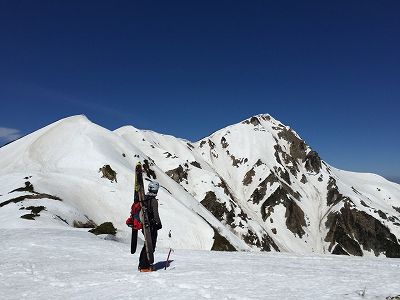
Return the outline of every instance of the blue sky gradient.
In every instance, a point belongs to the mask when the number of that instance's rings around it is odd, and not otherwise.
[[[221,128],[256,114],[267,113],[294,129],[330,164],[346,170],[377,173],[387,177],[400,178],[399,138],[400,74],[400,2],[396,0],[380,1],[156,1],[7,1],[0,1],[0,144],[7,142],[7,129],[26,134],[61,118],[76,114],[84,114],[94,122],[111,129],[130,124],[138,128],[149,129],[195,141]]]

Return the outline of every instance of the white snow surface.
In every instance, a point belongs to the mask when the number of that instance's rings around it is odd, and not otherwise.
[[[118,240],[109,240],[105,237],[93,235],[81,230],[68,230],[64,228],[14,228],[10,229],[0,228],[0,238],[3,244],[0,248],[0,299],[140,299],[357,299],[382,299],[400,294],[400,282],[397,278],[400,271],[400,259],[347,257],[330,255],[246,252],[222,252],[191,250],[176,250],[170,255],[171,265],[164,271],[168,248],[157,249],[155,256],[157,271],[150,273],[138,273],[137,268],[138,254],[129,255],[129,245]]]

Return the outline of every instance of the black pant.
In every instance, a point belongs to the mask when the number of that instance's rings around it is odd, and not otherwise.
[[[143,247],[140,254],[139,261],[139,268],[149,268],[150,266],[146,252],[146,243],[144,243]],[[157,239],[157,231],[155,228],[151,228],[151,240],[153,247],[153,254],[154,252],[156,247]]]

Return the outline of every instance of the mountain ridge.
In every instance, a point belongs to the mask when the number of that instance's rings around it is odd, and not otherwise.
[[[34,174],[28,181],[50,195],[57,194],[72,206],[80,223],[90,218],[98,222],[109,219],[116,223],[121,235],[129,236],[123,222],[129,210],[133,182],[131,173],[136,160],[146,164],[163,186],[160,197],[169,201],[160,200],[161,210],[165,209],[166,227],[175,229],[182,237],[176,241],[177,246],[204,249],[219,248],[214,244],[220,235],[226,239],[221,247],[226,249],[228,243],[238,250],[256,250],[304,253],[311,252],[356,255],[382,255],[398,257],[400,253],[399,239],[400,233],[400,185],[392,183],[378,175],[357,173],[339,170],[329,165],[319,157],[317,152],[307,145],[295,131],[267,114],[259,114],[216,131],[209,136],[194,142],[147,130],[141,130],[129,125],[111,131],[91,122],[84,116],[74,116],[60,120],[0,149],[0,178],[8,184],[0,185],[0,202],[4,202],[4,191],[22,187],[25,175]],[[107,183],[100,176],[101,167],[107,164],[116,171],[118,182]],[[176,226],[178,216],[171,215],[179,202],[185,206],[178,210],[185,215],[179,223],[183,228],[188,226],[188,233]],[[191,218],[199,213],[202,219],[196,226],[189,226]],[[77,185],[84,196],[68,189],[71,184]],[[160,236],[161,244],[168,243],[165,230]],[[71,225],[73,217],[62,216]],[[197,242],[190,238],[190,233],[200,238]],[[100,203],[100,212],[93,212]],[[59,182],[60,177],[68,183],[63,184]],[[373,228],[367,225],[370,221],[375,224]],[[147,174],[147,181],[155,178]],[[25,200],[16,205],[20,209]]]

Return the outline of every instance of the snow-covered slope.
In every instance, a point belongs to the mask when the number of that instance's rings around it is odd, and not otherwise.
[[[133,145],[137,145],[143,152],[148,153],[159,167],[183,187],[209,210],[233,232],[254,249],[296,252],[301,253],[311,252],[359,255],[367,254],[378,255],[399,256],[400,218],[400,186],[390,182],[377,175],[353,173],[335,169],[320,159],[316,151],[312,150],[293,130],[268,115],[258,115],[218,131],[196,143],[192,143],[173,137],[127,127],[114,131]]]
[[[0,223],[4,227],[54,227],[83,226],[92,222],[112,221],[118,230],[120,240],[128,240],[129,232],[124,222],[128,215],[133,193],[133,169],[137,161],[141,161],[147,170],[146,183],[155,178],[162,186],[159,197],[163,228],[160,233],[160,246],[190,249],[224,249],[280,251],[302,253],[313,252],[358,255],[384,255],[394,257],[400,257],[400,185],[392,183],[376,175],[347,172],[336,169],[325,162],[291,129],[268,115],[258,115],[223,129],[195,143],[170,136],[126,126],[112,132],[89,121],[83,116],[70,117],[59,121],[5,146],[0,149]],[[30,212],[35,220],[21,219]],[[34,207],[44,207],[36,217]],[[167,237],[170,230],[173,238]]]
[[[161,184],[159,195],[160,212],[164,226],[160,233],[159,245],[163,246],[171,243],[168,234],[171,230],[174,248],[201,249],[211,249],[214,244],[214,237],[218,232],[238,249],[247,250],[248,246],[228,230],[189,194],[152,163],[148,161],[148,157],[137,148],[119,137],[118,135],[91,122],[83,116],[77,116],[64,119],[35,132],[0,149],[0,223],[2,227],[47,227],[72,226],[79,227],[110,221],[119,229],[119,235],[128,240],[129,231],[125,224],[133,198],[133,170],[137,161],[141,161],[153,172],[145,178],[146,183],[155,177]],[[103,176],[101,168],[108,164],[116,174],[115,181]],[[33,213],[42,207],[38,217]],[[34,221],[28,218],[33,214]]]
[[[298,299],[302,300],[317,299],[386,299],[400,295],[400,282],[397,277],[400,271],[400,259],[365,258],[310,254],[304,255],[285,253],[224,252],[185,250],[176,250],[172,254],[170,267],[164,270],[168,249],[158,249],[155,254],[157,272],[147,273],[136,272],[138,254],[131,256],[128,244],[100,239],[93,235],[79,230],[51,229],[1,229],[0,234],[1,245],[0,250],[0,299],[14,300],[27,299],[68,299],[97,300],[120,299],[244,299]]]

